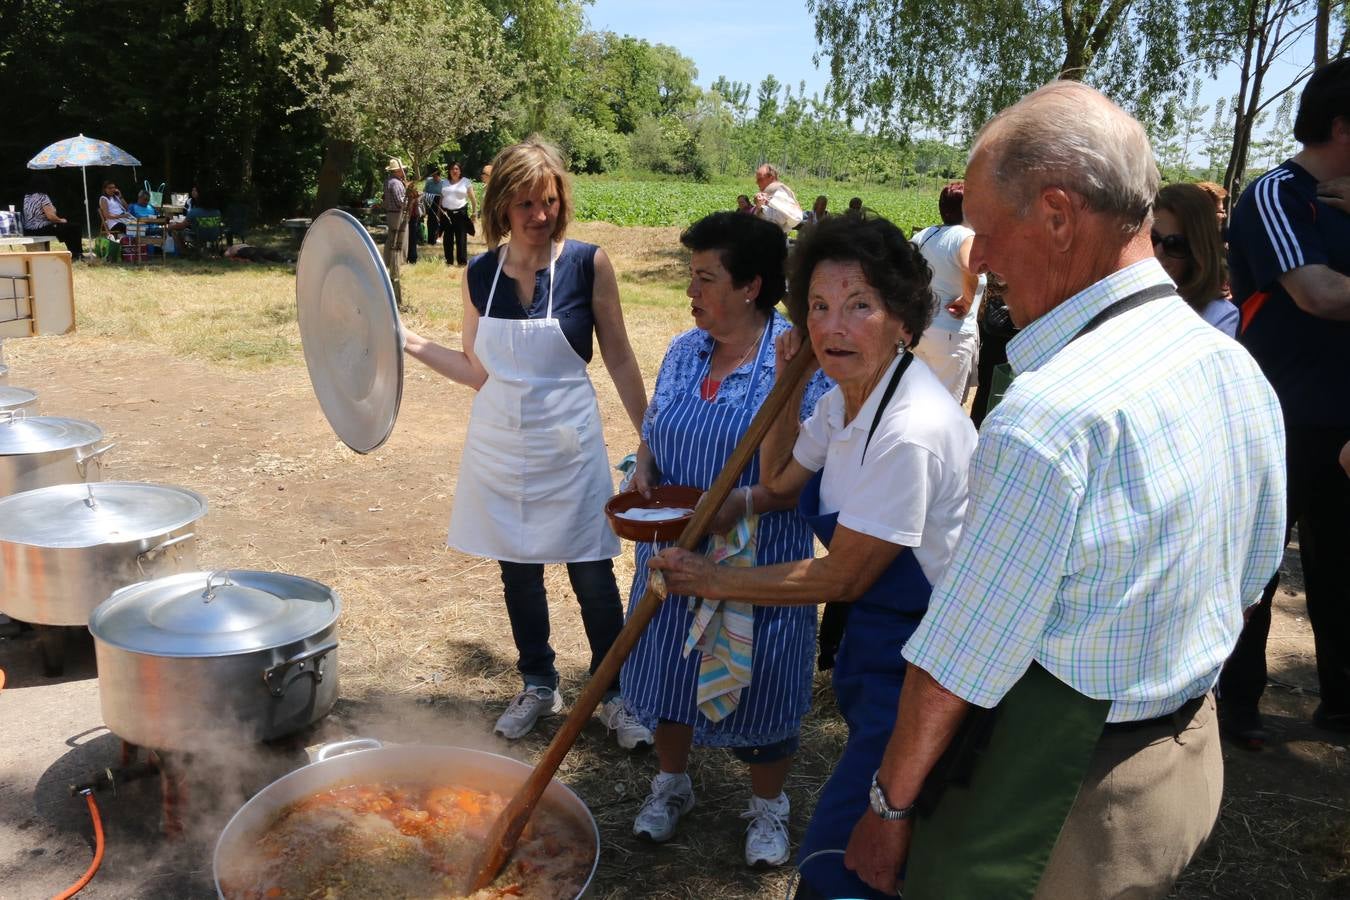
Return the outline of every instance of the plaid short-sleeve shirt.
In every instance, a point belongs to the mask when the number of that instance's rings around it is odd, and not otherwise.
[[[1242,608],[1256,600],[1281,558],[1285,525],[1284,439],[1280,408],[1269,384],[1246,351],[1196,316],[1178,297],[1164,298],[1130,310],[1074,341],[1078,331],[1111,302],[1168,278],[1156,261],[1149,259],[1125,268],[1070,298],[1027,326],[1007,347],[1016,379],[1000,405],[986,418],[972,465],[971,496],[963,537],[904,656],[949,690],[977,706],[995,706],[1034,661],[1086,696],[1113,701],[1108,721],[1129,721],[1163,715],[1211,688],[1242,626]]]

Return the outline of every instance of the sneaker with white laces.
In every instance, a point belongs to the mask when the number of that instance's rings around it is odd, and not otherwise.
[[[650,729],[646,728],[637,718],[626,709],[621,699],[616,697],[601,704],[597,711],[597,716],[609,731],[615,731],[617,742],[621,748],[630,751],[642,747],[651,747],[654,743],[654,737]]]
[[[747,830],[744,854],[747,865],[754,867],[777,867],[788,861],[790,854],[787,825],[790,809],[789,799],[785,793],[770,801],[752,794],[748,808],[740,817],[750,820]]]
[[[562,711],[564,703],[559,692],[544,686],[530,686],[515,696],[497,721],[494,730],[500,736],[513,740],[522,737],[531,731],[539,718],[554,715]]]
[[[672,837],[680,817],[691,810],[695,804],[691,781],[687,773],[672,774],[662,772],[653,778],[651,792],[644,802],[634,822],[633,835],[658,843],[664,843]]]

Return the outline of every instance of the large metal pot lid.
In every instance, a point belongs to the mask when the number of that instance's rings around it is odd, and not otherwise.
[[[358,453],[369,453],[383,444],[393,430],[403,392],[403,340],[394,292],[379,250],[364,226],[344,211],[328,210],[316,218],[306,234],[298,261],[296,284],[299,330],[310,379],[323,413],[340,439]]]
[[[55,485],[14,494],[0,499],[0,541],[57,549],[83,548],[136,541],[161,536],[195,522],[207,514],[208,504],[203,496],[185,488],[157,484],[114,481]]]
[[[99,426],[87,421],[69,418],[26,415],[24,410],[0,412],[0,455],[14,455],[47,452],[82,447],[93,444],[102,439],[103,431]]]
[[[36,402],[37,394],[28,389],[0,384],[0,412],[8,411],[31,406]]]
[[[330,588],[313,580],[289,574],[249,570],[184,573],[143,582],[118,590],[92,612],[89,628],[98,640],[131,652],[170,657],[211,657],[253,652],[295,643],[324,631],[336,621],[340,607],[338,596]]]

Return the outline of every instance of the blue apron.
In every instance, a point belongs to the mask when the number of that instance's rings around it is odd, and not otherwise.
[[[695,743],[707,746],[753,747],[776,743],[796,736],[810,704],[816,616],[814,606],[755,607],[752,676],[736,711],[716,724],[699,714],[695,705],[700,654],[680,655],[692,620],[685,595],[671,595],[646,629],[621,671],[622,693],[627,707],[650,728],[663,719],[695,726]],[[709,371],[706,365],[675,400],[658,407],[648,441],[663,482],[707,489],[719,474],[756,413],[756,387],[773,351],[773,320],[768,321],[750,374],[751,383],[744,402],[736,405],[703,400],[698,389]],[[785,510],[760,516],[755,565],[769,565],[813,556],[812,532],[794,510]],[[629,612],[646,590],[649,559],[671,544],[638,543]],[[756,484],[760,474],[757,454],[736,485]]]
[[[854,827],[867,809],[871,778],[879,766],[894,726],[906,664],[900,653],[927,608],[932,588],[911,548],[904,548],[867,591],[850,604],[845,630],[832,675],[837,704],[848,727],[848,737],[842,753],[819,798],[799,852],[798,865],[820,850],[845,848]],[[830,898],[886,898],[844,867],[842,853],[820,855],[801,867],[801,878],[820,894]],[[821,470],[810,479],[799,498],[799,511],[818,539],[828,547],[834,535],[839,513],[820,513]],[[879,406],[872,430],[876,428],[905,366],[903,360]]]

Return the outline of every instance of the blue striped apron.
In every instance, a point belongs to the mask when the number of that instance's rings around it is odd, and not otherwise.
[[[696,743],[708,746],[762,746],[796,736],[810,704],[816,621],[815,606],[755,607],[754,614],[752,677],[735,712],[720,722],[711,724],[695,707],[700,655],[680,656],[693,617],[685,596],[671,595],[648,626],[621,671],[622,694],[628,708],[650,728],[663,719],[694,726]],[[698,389],[710,370],[711,358],[675,400],[659,407],[650,428],[649,445],[664,482],[709,489],[758,410],[753,401],[764,364],[773,360],[773,322],[766,327],[751,372],[752,382],[743,402],[736,405],[702,400]],[[794,509],[760,516],[756,562],[760,566],[812,557],[814,548],[810,529]],[[629,614],[647,589],[648,560],[671,543],[638,543]],[[760,476],[758,454],[737,481],[738,486],[755,484]]]

